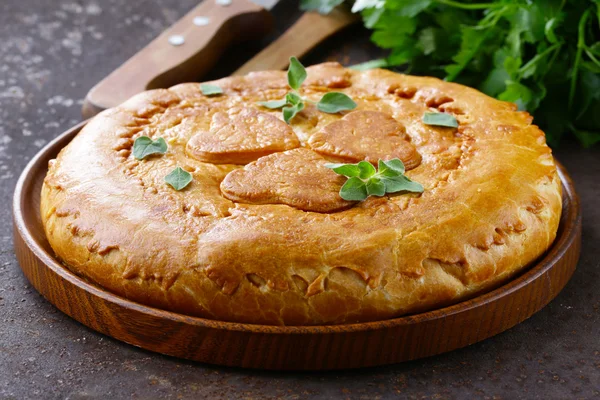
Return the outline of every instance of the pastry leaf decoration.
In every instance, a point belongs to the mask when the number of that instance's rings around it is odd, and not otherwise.
[[[450,114],[439,112],[426,112],[422,118],[422,123],[429,125],[446,127],[457,128],[458,126],[458,122],[455,117]]]
[[[212,96],[222,94],[223,92],[222,88],[218,86],[204,83],[200,85],[200,89],[203,95],[208,96]]]
[[[135,140],[133,147],[133,155],[136,159],[141,160],[153,154],[166,154],[168,147],[166,142],[163,138],[159,138],[154,141],[150,138],[146,136],[141,136]]]
[[[403,162],[397,158],[387,161],[379,160],[377,170],[370,162],[362,161],[356,164],[346,164],[328,163],[324,165],[341,175],[349,178],[339,191],[340,195],[344,200],[353,201],[361,201],[370,196],[382,196],[388,193],[394,193],[403,191],[410,192],[421,193],[425,190],[422,185],[409,179],[404,175],[405,169]]]
[[[193,179],[192,175],[188,172],[184,170],[180,167],[177,167],[170,173],[165,177],[165,182],[171,186],[178,191],[183,189],[190,184]]]
[[[283,99],[259,102],[257,104],[270,109],[277,109],[281,108],[285,122],[289,124],[291,120],[295,117],[297,113],[303,110],[308,100],[303,99],[297,92],[307,77],[307,72],[303,65],[300,63],[296,57],[291,57],[289,67],[287,73],[288,84],[292,91],[288,92]],[[324,95],[317,104],[318,110],[332,114],[347,110],[352,110],[358,106],[350,97],[343,93],[337,92],[331,92]]]

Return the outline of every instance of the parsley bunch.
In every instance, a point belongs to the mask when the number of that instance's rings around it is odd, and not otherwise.
[[[351,0],[352,12],[360,12],[365,26],[373,31],[371,39],[377,46],[389,50],[389,56],[356,66],[360,68],[402,68],[403,72],[419,75],[435,76],[471,86],[499,99],[516,103],[520,109],[529,111],[547,135],[549,143],[556,146],[565,133],[572,133],[585,147],[600,142],[600,0],[498,0],[482,2],[469,0]],[[301,0],[301,8],[327,13],[345,0]]]

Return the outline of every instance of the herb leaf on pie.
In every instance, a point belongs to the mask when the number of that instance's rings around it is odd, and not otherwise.
[[[258,104],[269,109],[276,109],[281,108],[287,105],[288,103],[287,99],[285,98],[279,100],[265,101],[260,102],[256,103]]]
[[[347,177],[356,177],[360,175],[360,169],[357,164],[345,164],[341,163],[337,164],[331,163],[327,163],[327,167],[331,169],[338,174],[343,175]]]
[[[356,164],[350,164],[328,163],[324,165],[340,175],[345,176],[349,178],[340,190],[340,195],[344,200],[353,201],[361,201],[370,196],[382,196],[388,193],[394,193],[403,191],[410,192],[421,193],[425,190],[422,185],[409,179],[404,174],[405,168],[401,160],[396,158],[391,160],[379,160],[377,170],[371,163],[366,161],[362,161]]]
[[[191,183],[193,179],[192,175],[188,172],[184,170],[180,167],[177,167],[170,173],[165,177],[165,182],[172,186],[175,190],[179,191],[183,189]]]
[[[223,89],[218,86],[204,83],[200,85],[200,89],[203,95],[210,96],[221,94],[223,93]]]
[[[302,102],[298,102],[300,103],[291,106],[287,106],[282,109],[283,113],[284,121],[289,124],[290,122],[296,115],[299,112],[304,108],[304,103]]]
[[[381,181],[385,184],[386,189],[386,193],[394,193],[404,191],[419,193],[423,192],[424,189],[422,185],[409,179],[408,177],[404,176],[398,176],[396,177],[381,177]]]
[[[361,201],[367,198],[368,196],[366,185],[364,181],[357,177],[351,177],[345,183],[340,190],[340,195],[344,200],[353,201]]]
[[[291,57],[289,66],[287,74],[288,82],[289,85],[292,89],[297,90],[299,89],[304,81],[307,77],[307,73],[305,67],[300,63],[296,57]]]
[[[168,147],[166,141],[161,137],[154,141],[150,138],[146,136],[143,136],[136,139],[133,146],[133,154],[136,159],[141,160],[153,154],[166,154]]]
[[[360,161],[357,165],[359,169],[360,172],[359,177],[364,180],[364,179],[368,179],[372,177],[376,174],[377,170],[375,168],[370,162],[364,161]]]
[[[351,110],[357,107],[357,104],[350,97],[343,93],[337,92],[331,92],[326,94],[325,94],[317,104],[318,109],[323,112],[332,114],[347,110]]]
[[[449,114],[440,112],[426,112],[422,118],[423,123],[428,125],[437,126],[456,128],[458,127],[458,122],[455,117]]]
[[[366,184],[367,193],[370,197],[371,195],[375,196],[383,196],[386,192],[386,186],[384,182],[377,178],[371,178]]]
[[[379,160],[378,165],[378,171],[381,176],[392,177],[404,174],[405,170],[404,164],[401,160],[397,159],[393,159],[387,161]]]

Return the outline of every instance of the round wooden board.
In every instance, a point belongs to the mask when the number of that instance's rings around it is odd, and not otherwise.
[[[559,166],[564,192],[563,212],[557,238],[551,248],[536,264],[508,283],[488,293],[446,308],[384,321],[330,326],[280,327],[223,322],[187,316],[142,305],[117,296],[89,283],[68,271],[56,258],[45,237],[39,214],[40,189],[47,170],[47,164],[83,127],[83,123],[63,134],[45,147],[28,165],[19,179],[14,196],[14,237],[16,254],[25,275],[36,289],[61,311],[91,328],[122,341],[156,352],[208,363],[251,368],[290,370],[320,370],[353,368],[395,363],[438,354],[469,345],[500,333],[525,320],[550,302],[562,289],[573,274],[579,257],[581,242],[581,218],[580,205],[572,181],[563,167]]]

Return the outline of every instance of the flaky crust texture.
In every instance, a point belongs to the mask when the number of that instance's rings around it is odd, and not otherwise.
[[[561,211],[561,188],[553,158],[542,131],[532,124],[532,117],[509,103],[498,101],[470,88],[428,77],[413,77],[383,70],[357,71],[346,69],[334,62],[308,67],[308,79],[299,91],[302,96],[316,103],[326,91],[343,91],[358,103],[357,110],[328,115],[309,105],[286,126],[279,110],[267,110],[255,102],[282,98],[288,90],[285,72],[267,71],[210,82],[223,88],[224,95],[206,97],[195,82],[146,92],[96,116],[50,164],[41,195],[41,214],[47,237],[56,254],[70,270],[112,292],[136,302],[194,316],[226,321],[279,325],[336,324],[379,320],[441,307],[497,286],[543,255],[555,238]],[[402,158],[407,164],[407,176],[425,186],[422,194],[397,193],[352,204],[335,195],[345,180],[322,165],[328,161],[354,162],[366,158],[374,163],[379,156]],[[138,161],[132,156],[133,141],[140,136],[163,137],[169,145],[168,153]],[[452,113],[460,123],[458,129],[424,125],[420,119],[428,111]],[[193,174],[194,181],[182,191],[174,191],[163,178],[178,165]]]

